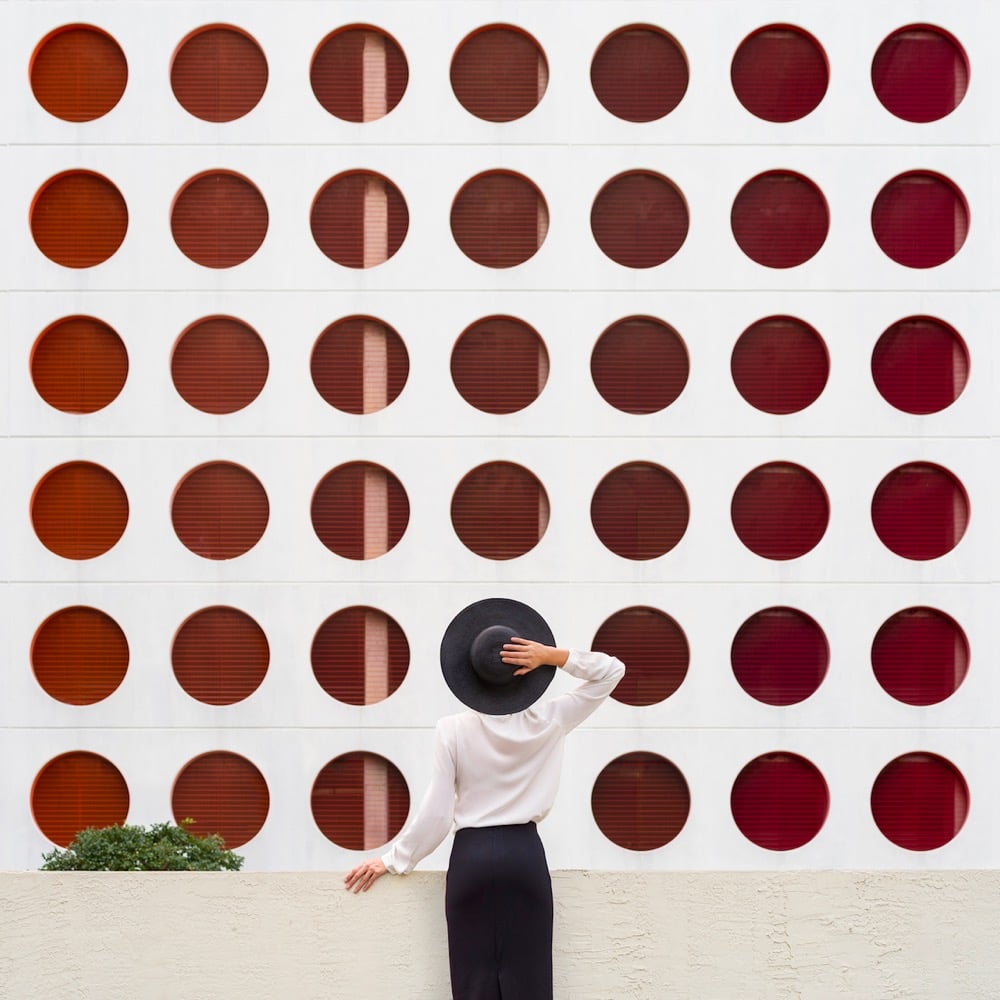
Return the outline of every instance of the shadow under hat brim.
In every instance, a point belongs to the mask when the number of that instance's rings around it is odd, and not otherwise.
[[[512,714],[530,707],[545,692],[555,673],[556,667],[552,665],[541,666],[502,685],[491,685],[483,681],[475,671],[470,654],[473,642],[483,630],[492,626],[509,627],[511,637],[530,639],[549,646],[555,645],[551,629],[539,613],[522,602],[507,598],[488,598],[473,603],[458,613],[446,629],[442,640],[440,653],[442,672],[446,682],[456,697],[468,707],[483,714],[494,715]]]

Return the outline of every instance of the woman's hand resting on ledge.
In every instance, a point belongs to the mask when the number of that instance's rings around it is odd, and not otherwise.
[[[357,866],[344,877],[345,887],[348,891],[352,890],[356,893],[360,891],[367,892],[377,879],[387,872],[384,862],[379,858],[373,858],[361,863]]]

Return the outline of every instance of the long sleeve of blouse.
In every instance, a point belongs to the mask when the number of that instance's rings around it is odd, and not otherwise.
[[[420,806],[391,849],[381,857],[389,873],[405,874],[441,844],[454,825],[458,828],[539,822],[551,810],[558,788],[565,735],[581,723],[607,699],[626,671],[620,660],[602,653],[571,650],[563,671],[584,681],[571,691],[512,715],[489,716],[470,711],[440,719],[436,728],[430,784]]]

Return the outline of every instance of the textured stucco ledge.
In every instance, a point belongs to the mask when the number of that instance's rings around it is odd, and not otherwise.
[[[932,1000],[995,998],[1000,994],[1000,871],[862,872],[794,872],[773,873],[558,872],[553,875],[556,898],[555,967],[557,1000],[816,998],[926,998]],[[45,998],[111,1000],[222,1000],[342,998],[353,1000],[445,1000],[449,997],[441,872],[382,879],[367,896],[344,893],[337,873],[197,874],[66,874],[0,872],[0,996],[8,1000]]]

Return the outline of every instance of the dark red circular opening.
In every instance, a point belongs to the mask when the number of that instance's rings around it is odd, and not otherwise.
[[[731,66],[731,80],[734,91],[741,104],[756,117],[772,122],[788,122],[803,118],[815,109],[825,96],[829,78],[829,69],[824,51],[815,38],[800,28],[782,24],[774,24],[759,29],[742,41],[735,54]]]
[[[606,329],[596,343],[591,356],[591,374],[595,387],[609,404],[627,413],[646,414],[664,409],[676,400],[686,385],[689,373],[689,359],[685,344],[674,328],[656,318],[633,316],[618,321]]]
[[[916,462],[900,466],[886,476],[875,491],[871,507],[872,520],[875,530],[884,545],[897,555],[914,560],[927,560],[937,558],[951,551],[963,538],[969,519],[969,501],[961,482],[947,469],[930,463]]]
[[[934,850],[950,842],[961,830],[969,812],[969,791],[963,775],[953,763],[933,753],[913,752],[898,757],[886,765],[875,780],[871,795],[871,810],[876,824],[885,837],[898,846],[911,851]]]
[[[814,256],[825,242],[829,227],[829,213],[825,198],[819,188],[808,178],[790,171],[775,170],[757,176],[745,184],[734,201],[731,213],[732,232],[742,251],[756,263],[773,268],[787,268],[800,265]]]
[[[67,847],[79,831],[90,827],[99,828],[123,824],[127,819],[130,801],[128,786],[117,767],[107,759],[95,753],[84,751],[74,751],[59,756],[49,761],[37,774],[31,792],[31,808],[37,826],[49,840],[63,848]]]
[[[813,549],[823,537],[829,520],[829,502],[822,484],[810,471],[794,463],[773,462],[761,466],[747,474],[736,489],[731,504],[731,518],[736,533],[747,548],[764,558],[784,560],[800,557]]]
[[[883,333],[874,348],[871,361],[872,375],[879,392],[893,406],[907,413],[922,414],[936,413],[951,405],[964,390],[969,374],[969,352],[963,340],[951,326],[935,318],[924,316],[914,316],[896,322]]]
[[[603,835],[619,846],[634,851],[649,851],[657,849],[672,841],[684,828],[690,809],[690,793],[683,775],[673,763],[654,753],[637,751],[620,756],[605,766],[594,783],[590,805],[595,820]]]
[[[817,399],[825,387],[829,373],[829,357],[823,340],[811,326],[796,318],[785,316],[771,316],[754,323],[743,332],[734,347],[731,359],[731,373],[735,386],[745,400],[757,409],[773,414],[788,414],[802,411]]]
[[[812,762],[796,754],[784,752],[772,752],[757,757],[745,766],[735,780],[731,794],[731,808],[734,821],[745,837],[758,846],[773,851],[793,850],[811,841],[823,827],[829,811],[829,792],[823,775]]]
[[[937,704],[951,696],[963,682],[968,669],[970,654],[968,641],[962,629],[955,620],[938,610],[927,607],[911,607],[896,613],[881,626],[874,639],[871,652],[872,666],[878,682],[889,695],[907,704],[921,706]]]
[[[731,649],[731,665],[738,683],[753,698],[769,705],[782,706],[797,704],[814,694],[825,678],[829,662],[829,646],[822,628],[808,615],[790,607],[771,607],[755,613],[743,623],[734,638]]]
[[[597,50],[591,65],[591,84],[596,96],[604,108],[617,117],[630,122],[648,122],[664,117],[675,109],[685,95],[689,79],[688,64],[683,51],[674,38],[659,28],[644,24],[632,24],[619,29],[605,39]]]

